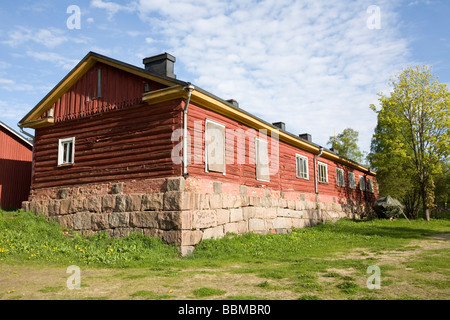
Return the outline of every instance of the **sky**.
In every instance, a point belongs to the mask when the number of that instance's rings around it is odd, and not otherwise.
[[[176,57],[175,72],[178,79],[189,82],[223,99],[236,99],[241,108],[268,122],[285,122],[286,130],[294,134],[310,133],[314,143],[327,147],[328,138],[350,127],[359,132],[359,145],[362,151],[370,152],[370,143],[376,124],[376,114],[369,108],[371,104],[378,105],[378,93],[389,94],[389,79],[408,67],[418,65],[432,66],[432,72],[443,83],[450,84],[450,0],[245,0],[152,0],[30,1],[3,1],[0,5],[0,120],[16,130],[18,122],[90,51],[140,67],[144,58],[166,52]]]

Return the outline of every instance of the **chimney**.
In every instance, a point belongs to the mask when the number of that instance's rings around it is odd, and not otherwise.
[[[239,104],[236,100],[232,99],[227,100],[225,101],[229,103],[232,105],[237,108],[239,108]]]
[[[276,122],[271,124],[274,125],[276,127],[277,127],[282,130],[285,131],[285,123],[283,122]]]
[[[310,142],[312,142],[312,136],[310,134],[306,133],[302,134],[299,134],[299,137]]]
[[[151,73],[158,75],[172,78],[176,78],[176,75],[174,73],[174,65],[176,58],[168,53],[165,53],[142,59],[145,66],[145,70]]]

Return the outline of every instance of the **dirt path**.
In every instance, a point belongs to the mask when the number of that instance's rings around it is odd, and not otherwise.
[[[103,269],[81,268],[81,289],[68,290],[67,281],[70,275],[65,267],[46,266],[8,265],[0,264],[0,299],[6,300],[13,299],[107,299],[112,300],[121,299],[197,299],[193,291],[202,287],[219,289],[227,293],[223,294],[218,293],[209,297],[201,297],[208,299],[220,299],[228,297],[244,298],[249,297],[264,299],[297,299],[301,294],[290,286],[285,279],[267,279],[259,277],[253,273],[234,273],[232,268],[193,270],[184,270],[170,269],[159,272],[142,268],[138,269]],[[396,299],[396,297],[418,297],[424,299],[450,299],[450,277],[448,272],[435,272],[426,269],[426,263],[419,264],[422,260],[430,258],[442,258],[443,263],[448,263],[448,254],[450,247],[450,234],[441,234],[422,240],[414,240],[408,246],[401,248],[397,251],[369,252],[363,248],[338,256],[338,259],[373,259],[382,270],[382,283],[384,290],[367,293],[376,298]],[[337,280],[319,274],[319,284],[326,289],[315,293],[325,299],[333,299]],[[328,269],[328,273],[334,273],[342,277],[353,277],[360,287],[364,289],[366,277],[355,277],[356,269]]]

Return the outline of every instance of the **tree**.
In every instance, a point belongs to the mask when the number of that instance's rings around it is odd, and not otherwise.
[[[363,158],[363,154],[360,150],[357,144],[358,140],[359,132],[347,127],[344,131],[336,136],[331,136],[326,144],[329,145],[341,155],[358,163],[362,162]]]
[[[424,216],[428,222],[430,218],[429,208],[434,201],[434,184],[433,177],[442,171],[442,165],[449,155],[450,135],[450,119],[449,114],[450,94],[446,85],[440,83],[431,73],[431,67],[425,66],[408,67],[391,80],[392,91],[388,97],[379,93],[381,110],[377,111],[375,106],[371,104],[371,109],[377,113],[378,124],[372,143],[372,163],[379,171],[394,166],[400,168],[409,173],[413,183],[413,190],[416,186],[420,195]]]
[[[379,123],[375,129],[375,133],[371,143],[371,152],[368,156],[371,168],[376,168],[377,176],[377,182],[379,186],[379,192],[380,196],[390,196],[401,201],[404,206],[404,212],[409,219],[416,219],[418,215],[420,196],[419,189],[414,178],[414,170],[413,166],[396,152],[391,147],[387,142],[390,141],[391,130],[381,127]]]
[[[438,174],[435,178],[435,200],[437,205],[441,208],[448,208],[450,201],[450,161],[443,164],[443,168],[442,172]]]

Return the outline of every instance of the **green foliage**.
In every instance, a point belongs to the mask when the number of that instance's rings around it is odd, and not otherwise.
[[[147,237],[136,232],[125,238],[118,239],[114,238],[110,239],[106,233],[100,233],[86,237],[80,235],[76,233],[65,235],[64,231],[59,224],[49,221],[43,216],[19,210],[14,212],[0,211],[0,261],[18,262],[31,261],[60,264],[98,265],[120,267],[137,266],[141,264],[151,265],[160,263],[164,264],[166,259],[177,257],[178,253],[176,248],[166,245],[160,239]]]
[[[435,180],[435,200],[438,208],[450,207],[450,160],[443,164],[442,172],[436,175]]]
[[[337,137],[331,136],[326,144],[330,145],[334,149],[338,151],[340,155],[359,163],[363,162],[363,154],[360,150],[358,146],[358,140],[359,132],[347,127],[344,131],[336,136]]]
[[[371,109],[378,113],[378,123],[372,140],[371,153],[370,157],[372,166],[377,169],[378,182],[381,186],[382,193],[401,199],[407,207],[413,208],[417,206],[419,194],[426,220],[430,219],[428,209],[432,203],[434,191],[433,177],[442,171],[442,165],[449,155],[450,135],[450,119],[449,114],[450,94],[445,84],[439,84],[436,78],[430,72],[431,68],[424,65],[406,69],[391,80],[392,91],[389,96],[381,94],[379,99],[381,108],[378,112],[372,104]]]

